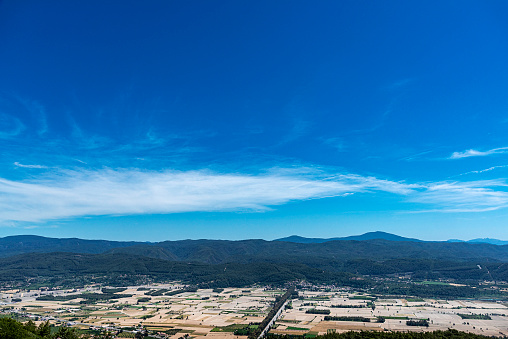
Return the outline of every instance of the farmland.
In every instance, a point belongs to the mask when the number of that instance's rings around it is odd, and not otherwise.
[[[88,286],[82,289],[64,290],[43,288],[36,290],[5,290],[0,292],[1,312],[7,315],[15,317],[23,321],[30,319],[40,322],[48,320],[55,325],[66,325],[85,330],[125,330],[120,336],[128,337],[142,329],[154,333],[160,332],[159,337],[225,338],[239,337],[258,326],[269,312],[276,298],[283,294],[285,290],[276,290],[263,287],[211,289],[199,289],[175,283],[115,288],[102,288],[98,286]],[[288,334],[309,337],[334,332],[369,330],[374,331],[429,331],[450,329],[491,336],[508,336],[508,309],[502,302],[473,300],[445,300],[421,298],[386,298],[366,294],[347,288],[309,286],[298,290],[298,298],[292,299],[269,333],[283,335]],[[409,326],[411,322],[419,324],[428,319],[428,326]]]

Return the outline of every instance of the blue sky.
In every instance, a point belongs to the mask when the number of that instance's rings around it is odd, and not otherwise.
[[[147,241],[207,238],[219,239],[276,238],[294,234],[316,237],[334,237],[380,230],[428,240],[487,237],[508,239],[508,20],[508,4],[504,1],[318,1],[47,1],[4,1],[0,2],[0,236],[17,234]]]

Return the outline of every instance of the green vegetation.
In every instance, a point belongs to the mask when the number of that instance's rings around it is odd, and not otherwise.
[[[123,292],[128,288],[102,288],[102,292],[105,294],[110,294]]]
[[[409,326],[421,326],[428,327],[429,325],[429,323],[427,319],[420,319],[416,320],[410,320],[406,321],[406,325]]]
[[[330,300],[330,298],[326,296],[317,296],[313,297],[305,298],[305,300],[316,301],[326,301]]]
[[[298,292],[296,292],[296,288],[292,285],[281,297],[276,299],[274,305],[268,314],[259,325],[258,328],[250,330],[247,337],[250,339],[254,339],[258,337],[261,333],[264,328],[268,325],[271,320],[277,313],[288,299],[293,298],[298,298]]]
[[[357,295],[349,297],[349,299],[354,300],[365,300],[374,301],[378,298],[371,296],[366,296]]]
[[[90,334],[82,334],[82,332],[72,328],[64,327],[59,327],[57,328],[50,326],[49,322],[41,323],[38,327],[34,322],[30,321],[23,323],[8,317],[0,317],[0,339],[69,339],[92,338]],[[107,333],[102,333],[96,332],[93,337],[95,339],[108,339],[113,337]]]
[[[307,331],[310,329],[306,328],[294,327],[289,326],[291,327],[287,327],[287,330],[294,330],[303,331]]]
[[[105,293],[82,293],[80,294],[65,295],[59,296],[47,295],[36,298],[36,300],[43,301],[65,301],[80,298],[87,300],[91,302],[106,301],[128,297],[132,297],[132,294],[127,294]]]
[[[182,289],[175,290],[164,293],[164,295],[169,296],[177,295],[182,293],[189,292],[195,292],[199,289],[198,288],[197,286],[192,286]]]
[[[175,290],[168,292],[165,293],[166,296],[171,296],[180,294],[185,292],[185,290],[183,289],[177,289],[179,290]]]
[[[126,332],[122,332],[117,335],[117,338],[135,338],[135,334],[134,333]]]
[[[330,314],[330,310],[326,309],[310,309],[305,312],[308,314],[326,314],[326,315]]]
[[[507,294],[498,291],[480,287],[474,288],[470,286],[456,286],[437,284],[426,285],[407,282],[392,282],[386,281],[376,285],[373,289],[374,293],[388,297],[401,297],[406,298],[409,296],[424,298],[445,299],[478,298],[498,298],[507,299]]]
[[[211,332],[234,332],[241,329],[248,327],[248,325],[242,324],[232,324],[230,325],[229,325],[221,327],[216,327],[211,330]]]
[[[418,283],[421,283],[419,284],[428,285],[443,285],[448,286],[449,284],[449,283],[437,281],[423,281]]]
[[[385,332],[369,331],[353,332],[353,331],[342,333],[329,333],[321,336],[317,336],[318,339],[485,339],[490,337],[468,333],[450,329],[446,331],[420,332]],[[304,339],[305,335],[279,335],[268,332],[267,339]]]
[[[487,320],[491,320],[492,318],[487,314],[463,314],[459,313],[456,315],[458,315],[463,319],[470,319]]]
[[[345,321],[364,322],[369,322],[372,320],[369,318],[358,316],[325,316],[324,319],[326,321]]]
[[[153,290],[146,292],[145,291],[145,295],[154,296],[159,296],[163,295],[170,290],[166,289],[159,289],[157,290]]]
[[[29,253],[0,259],[0,286],[20,287],[33,286],[57,286],[65,288],[81,286],[92,283],[119,287],[178,280],[195,287],[215,289],[216,293],[221,293],[225,287],[242,287],[258,284],[282,287],[289,282],[304,281],[314,284],[333,284],[350,287],[378,296],[410,297],[407,301],[418,301],[430,297],[439,299],[474,298],[507,299],[507,293],[478,283],[484,280],[508,281],[508,250],[502,247],[425,243],[391,244],[376,244],[376,251],[372,251],[370,241],[355,243],[354,249],[349,242],[330,242],[309,246],[278,242],[251,241],[248,253],[236,255],[245,251],[245,246],[238,247],[239,243],[223,241],[212,242],[196,241],[191,244],[183,242],[166,242],[155,245],[140,245],[133,248],[116,249],[108,254],[44,253]],[[102,296],[94,298],[76,294],[76,298],[83,297],[87,303],[126,296],[117,288],[105,288]],[[191,290],[187,288],[175,291],[154,290],[147,295],[175,295]],[[399,272],[412,272],[410,277],[420,283],[394,278]],[[463,257],[471,258],[477,256],[481,258],[493,258],[499,261],[484,262],[480,259],[465,261]],[[423,254],[423,258],[408,258],[409,254],[414,253],[415,246]],[[375,296],[351,296],[351,299],[373,301]],[[453,286],[444,280],[463,283],[468,286]],[[458,255],[464,251],[460,246],[468,247],[468,256]],[[309,300],[328,300],[328,298],[317,296]],[[180,257],[174,253],[187,253],[185,257]],[[174,258],[182,261],[170,261],[162,258]],[[207,248],[204,255],[198,250]],[[333,260],[328,253],[334,253]],[[447,259],[428,259],[436,257]],[[139,246],[146,250],[141,252]]]
[[[371,277],[391,277],[411,271],[411,279],[418,280],[420,284],[407,284],[408,288],[404,288],[404,282],[388,286],[387,294],[406,295],[423,298],[428,296],[457,298],[502,297],[503,293],[479,286],[475,289],[465,286],[452,286],[448,283],[453,281],[467,284],[484,280],[508,281],[508,269],[504,263],[508,262],[508,248],[483,244],[380,241],[333,241],[317,244],[295,244],[287,242],[268,242],[254,239],[244,242],[199,240],[191,242],[181,241],[171,241],[152,244],[56,239],[34,237],[27,246],[24,241],[14,241],[15,237],[0,239],[4,245],[0,247],[0,284],[14,286],[58,286],[67,287],[80,286],[92,282],[112,286],[129,286],[153,282],[178,280],[205,288],[243,287],[256,283],[281,286],[288,282],[305,280],[314,284],[331,283],[358,288],[375,288],[379,294],[386,294],[386,284]],[[372,278],[357,279],[360,275],[367,275]],[[66,252],[80,249],[80,254]],[[27,253],[23,252],[53,252],[49,253]]]
[[[259,331],[259,325],[250,325],[246,327],[243,327],[245,328],[235,330],[234,333],[235,335],[252,336]]]
[[[216,327],[211,330],[211,332],[232,332],[236,335],[242,335],[246,336],[251,335],[256,332],[258,331],[259,325],[255,324],[251,324],[247,325],[243,324],[232,324],[227,326],[221,327]]]
[[[169,330],[164,331],[162,331],[170,336],[172,336],[182,331],[182,329],[174,328],[170,329],[167,329]]]

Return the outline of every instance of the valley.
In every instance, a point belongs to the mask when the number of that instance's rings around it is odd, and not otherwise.
[[[174,282],[174,283],[133,286],[118,288],[94,286],[71,290],[46,288],[35,290],[4,290],[0,292],[1,302],[0,309],[3,314],[24,321],[31,319],[37,323],[48,321],[57,326],[70,326],[89,333],[109,331],[121,338],[134,337],[136,333],[142,332],[158,338],[235,338],[245,336],[252,329],[256,329],[268,313],[277,297],[285,293],[285,289],[273,289],[261,286],[244,288],[196,289]],[[390,331],[397,332],[414,331],[419,332],[451,329],[489,336],[508,336],[508,310],[506,302],[499,300],[452,299],[386,297],[370,294],[354,289],[330,285],[318,286],[303,284],[298,287],[298,297],[291,299],[268,333],[268,337],[275,335],[293,335],[309,338],[332,332],[340,333],[348,331]],[[412,326],[407,322],[427,320],[420,326]],[[97,298],[103,294],[105,299]]]

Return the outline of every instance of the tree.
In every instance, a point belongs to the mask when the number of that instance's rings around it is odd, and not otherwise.
[[[44,337],[49,337],[49,336],[51,333],[51,329],[49,321],[47,321],[45,322],[40,324],[36,332],[39,336]]]
[[[32,333],[37,333],[37,327],[35,323],[31,320],[28,321],[28,322],[24,324],[25,329]]]
[[[56,332],[54,336],[55,338],[66,339],[78,339],[80,338],[76,330],[68,327],[60,327],[58,331]]]

